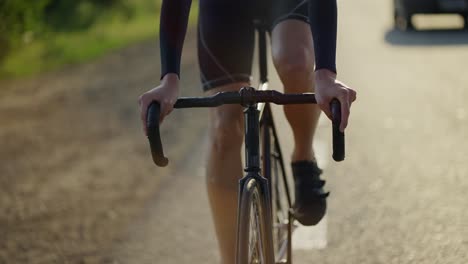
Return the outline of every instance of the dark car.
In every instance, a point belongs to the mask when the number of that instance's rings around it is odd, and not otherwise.
[[[417,14],[429,14],[450,13],[461,14],[464,18],[464,25],[465,29],[468,28],[468,0],[394,0],[394,17],[395,25],[398,29],[403,30],[410,30],[415,29],[411,20],[412,15]]]

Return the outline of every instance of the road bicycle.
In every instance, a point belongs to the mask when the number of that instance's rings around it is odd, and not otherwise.
[[[257,90],[251,87],[244,87],[238,92],[223,92],[207,97],[180,97],[175,104],[175,108],[216,107],[225,104],[241,104],[244,108],[245,130],[245,169],[246,175],[239,181],[236,264],[254,263],[269,264],[292,264],[292,236],[294,219],[291,209],[292,205],[290,187],[292,183],[292,177],[287,177],[283,157],[274,122],[270,104],[274,103],[279,105],[316,103],[315,95],[311,93],[295,94],[285,94],[272,90],[268,90],[266,39],[266,29],[257,22],[259,57],[260,86]],[[147,122],[149,142],[154,163],[159,166],[167,166],[168,160],[164,155],[159,129],[159,117],[160,111],[158,102],[153,102],[148,109]],[[344,161],[344,134],[338,130],[341,119],[341,113],[339,101],[335,99],[330,103],[333,116],[333,157],[335,161]]]

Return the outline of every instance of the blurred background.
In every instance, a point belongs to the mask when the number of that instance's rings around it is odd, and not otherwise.
[[[20,0],[16,1],[4,0],[0,5],[2,23],[0,29],[2,33],[0,40],[1,77],[20,77],[60,68],[64,65],[88,61],[108,52],[148,38],[157,34],[160,1],[140,0],[100,0],[92,1],[88,0],[70,1],[51,0],[27,1]]]
[[[176,110],[164,121],[162,136],[170,164],[168,168],[157,168],[152,164],[146,140],[141,129],[137,100],[139,95],[158,84],[160,75],[158,29],[161,0],[35,0],[0,0],[0,263],[220,263],[204,186],[204,159],[206,152],[208,110]],[[339,2],[338,68],[339,78],[359,92],[347,133],[347,159],[339,164],[332,162],[330,148],[330,123],[323,117],[314,145],[331,194],[326,220],[318,227],[301,229],[304,235],[296,241],[294,253],[295,263],[466,263],[468,259],[468,109],[468,32],[466,26],[467,2],[458,0],[392,1],[355,0]],[[197,2],[194,1],[183,55],[181,96],[201,95],[196,49]],[[290,132],[281,111],[277,109],[277,122],[282,133],[287,157],[291,146]],[[281,85],[270,64],[271,88],[281,90]],[[447,13],[424,15],[419,12]]]

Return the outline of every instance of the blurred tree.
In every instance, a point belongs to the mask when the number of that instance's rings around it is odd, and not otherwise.
[[[42,25],[41,21],[42,21],[43,10],[49,1],[50,0],[39,0],[35,1],[19,0],[0,0],[0,62],[8,52],[14,40],[20,39],[23,33],[29,31],[36,31],[41,29]]]
[[[56,31],[61,31],[82,30],[87,28],[100,18],[111,10],[114,12],[118,11],[128,17],[131,17],[131,10],[127,3],[129,1],[119,0],[71,0],[67,1],[59,0],[48,0],[49,2],[45,8],[44,12],[45,16],[45,22],[50,29]]]
[[[13,34],[20,34],[26,31],[39,29],[42,25],[43,11],[45,7],[51,0],[38,0],[34,1],[22,0],[0,0],[0,30],[2,33]]]
[[[90,26],[108,11],[116,12],[117,9],[124,17],[130,18],[132,14],[132,10],[129,6],[128,1],[122,0],[23,0],[0,0],[0,62],[6,55],[12,46],[15,46],[25,39],[24,36],[29,36],[28,39],[35,35],[50,31],[69,31],[84,30]]]

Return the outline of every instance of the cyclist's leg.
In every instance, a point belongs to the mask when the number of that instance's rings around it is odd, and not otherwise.
[[[310,92],[314,91],[314,54],[312,36],[307,19],[307,1],[298,0],[292,1],[275,1],[277,8],[273,9],[273,18],[277,18],[272,24],[272,49],[274,64],[287,93],[293,93]],[[292,168],[295,181],[295,190],[294,215],[303,225],[313,225],[318,223],[324,215],[326,210],[326,194],[323,190],[324,181],[320,179],[321,170],[317,166],[312,145],[314,135],[320,114],[320,110],[317,105],[290,105],[283,108],[292,128],[295,142],[295,146],[292,156]]]
[[[225,105],[223,106],[211,109],[210,132],[210,138],[207,165],[207,189],[220,250],[223,264],[233,264],[235,259],[236,237],[237,206],[238,200],[238,181],[242,177],[243,173],[241,161],[241,147],[243,139],[243,127],[242,107],[239,105]],[[238,91],[240,87],[248,85],[248,83],[234,83],[216,88],[207,92],[209,94],[213,94],[219,91]]]
[[[293,93],[314,92],[314,54],[312,38],[309,24],[303,21],[296,19],[288,19],[280,22],[272,29],[272,52],[274,64],[281,80],[287,93]],[[286,117],[292,128],[295,141],[295,147],[292,156],[292,161],[311,160],[316,160],[312,146],[314,134],[320,114],[320,110],[317,105],[307,104],[305,105],[288,105],[284,107]]]
[[[251,18],[245,13],[246,5],[245,1],[234,1],[200,0],[198,52],[201,76],[205,93],[209,95],[224,91],[238,91],[241,87],[249,85],[254,43],[254,30]],[[220,107],[210,109],[210,137],[207,165],[207,189],[223,264],[233,264],[235,260],[236,244],[237,203],[238,181],[243,175],[241,160],[241,147],[244,133],[242,109],[241,105],[225,105]]]

